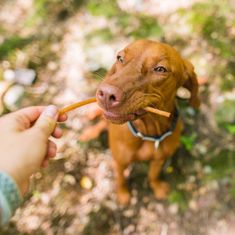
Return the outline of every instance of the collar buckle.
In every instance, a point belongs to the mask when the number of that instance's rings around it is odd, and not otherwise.
[[[148,136],[143,134],[136,129],[131,121],[128,122],[128,127],[132,134],[137,137],[140,138],[145,141],[150,141],[154,142],[154,146],[156,150],[159,146],[160,142],[164,140],[164,139],[172,134],[174,130],[175,130],[179,115],[178,112],[177,108],[176,107],[175,111],[171,125],[171,127],[165,132],[159,136]]]
[[[161,141],[157,140],[154,142],[154,146],[156,150],[159,146],[160,142]]]

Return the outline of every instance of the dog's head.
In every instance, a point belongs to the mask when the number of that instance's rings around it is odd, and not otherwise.
[[[104,117],[114,123],[120,124],[130,120],[132,121],[145,114],[144,107],[149,106],[161,109],[167,111],[174,106],[174,101],[177,89],[181,86],[183,86],[189,89],[191,93],[190,104],[194,107],[198,107],[200,103],[198,97],[198,85],[194,69],[191,63],[181,58],[175,49],[165,44],[148,40],[139,40],[129,45],[117,54],[117,60],[107,74],[97,90],[97,94],[96,94],[98,103],[104,110]]]

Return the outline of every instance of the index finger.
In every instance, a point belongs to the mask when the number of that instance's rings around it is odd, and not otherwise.
[[[43,111],[47,106],[29,106],[31,107],[27,107],[14,112],[8,115],[14,115],[12,114],[19,116],[18,121],[22,121],[25,127],[30,127],[32,123],[34,123],[40,116]],[[68,115],[64,114],[59,116],[58,117],[57,121],[59,122],[63,122],[63,121],[67,120],[67,116]]]
[[[23,108],[14,112],[15,113],[8,114],[11,115],[11,114],[18,115],[20,117],[22,117],[26,122],[26,119],[31,123],[37,120],[45,108],[45,106],[32,106],[24,108]]]
[[[20,115],[24,115],[24,117],[25,117],[31,122],[33,122],[37,120],[43,111],[47,106],[29,106],[31,107],[27,107],[16,111],[14,113],[18,115],[18,114]],[[66,114],[63,114],[59,115],[57,120],[58,122],[62,122],[67,120],[67,116]]]

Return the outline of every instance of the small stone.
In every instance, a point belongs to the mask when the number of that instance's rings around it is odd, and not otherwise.
[[[189,208],[194,211],[197,211],[198,210],[198,206],[196,201],[195,200],[191,200],[189,203]]]
[[[11,66],[9,61],[5,60],[4,61],[3,59],[2,64],[3,69],[9,69],[10,67]]]
[[[177,93],[177,97],[181,98],[182,99],[188,99],[192,96],[191,95],[188,89],[184,88],[185,87],[180,87],[179,89],[178,87]]]
[[[117,210],[118,207],[116,202],[113,200],[109,200],[105,202],[105,207],[106,205],[109,209],[113,210]]]
[[[168,209],[170,214],[174,215],[178,213],[179,209],[179,205],[177,204],[173,204],[171,205],[170,205]]]
[[[126,209],[123,213],[124,216],[129,218],[134,216],[134,211],[131,209],[127,210]]]
[[[207,188],[206,187],[201,187],[198,191],[200,196],[201,195],[205,195],[206,191],[207,193]]]
[[[219,188],[219,183],[215,180],[213,180],[210,184],[210,188],[213,190],[218,190]]]
[[[156,211],[160,214],[164,214],[165,209],[163,205],[160,203],[156,203],[155,207]]]
[[[136,205],[136,204],[138,201],[137,197],[133,196],[131,199],[130,205],[131,204],[132,205]]]
[[[42,193],[40,198],[43,204],[48,205],[51,199],[49,194],[47,193]]]
[[[69,174],[67,174],[66,176],[65,174],[64,181],[65,182],[71,185],[75,185],[76,184],[76,180],[75,177]]]
[[[38,172],[34,174],[34,177],[37,179],[41,179],[42,177],[42,173],[40,172]]]
[[[204,145],[199,143],[195,146],[199,153],[205,155],[207,152],[207,147]]]
[[[70,162],[66,162],[65,161],[64,166],[67,172],[68,171],[72,171],[73,170],[75,166]]]
[[[209,174],[213,171],[212,170],[211,166],[207,165],[203,168],[205,174]]]
[[[193,175],[192,175],[188,177],[188,182],[192,183],[196,181],[196,177]]]
[[[11,111],[13,111],[19,108],[20,103],[22,98],[23,98],[24,94],[24,87],[20,85],[15,85],[11,87],[10,87],[6,93],[3,98],[4,105]]]
[[[123,234],[128,235],[129,234],[133,234],[133,233],[135,230],[135,226],[132,224],[129,225],[124,229]]]
[[[57,63],[56,63],[52,61],[50,61],[47,65],[48,69],[53,71],[57,69],[58,66]]]
[[[28,86],[32,85],[36,78],[36,72],[34,70],[30,69],[19,69],[15,70],[15,81],[19,84]]]
[[[196,112],[195,111],[192,107],[188,107],[186,110],[187,112],[190,116],[194,116]]]
[[[8,69],[4,71],[3,76],[4,80],[12,82],[13,81],[15,81],[15,72],[12,70]]]
[[[36,74],[34,70],[30,69],[18,69],[14,70],[8,69],[3,73],[4,80],[19,83],[17,84],[29,86],[32,85],[36,77]]]
[[[42,221],[41,220],[39,216],[35,215],[32,215],[28,216],[25,222],[26,223],[29,230],[38,230]]]

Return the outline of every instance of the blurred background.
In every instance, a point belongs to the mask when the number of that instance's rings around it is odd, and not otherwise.
[[[182,145],[170,164],[164,168],[162,176],[171,184],[172,190],[167,201],[161,203],[155,199],[147,181],[148,163],[134,164],[130,170],[129,183],[133,193],[131,203],[126,209],[117,205],[114,190],[114,181],[111,166],[111,156],[107,144],[107,134],[105,130],[97,139],[87,142],[78,141],[83,128],[93,125],[97,120],[88,121],[89,115],[96,109],[91,105],[70,113],[68,121],[62,125],[64,137],[58,141],[59,152],[48,168],[36,174],[32,179],[32,185],[23,205],[17,212],[9,225],[0,231],[4,235],[68,235],[73,234],[92,235],[208,235],[235,234],[235,147],[234,143],[235,127],[235,2],[226,0],[180,0],[176,1],[144,0],[0,0],[0,110],[1,114],[31,105],[44,105],[52,103],[60,107],[94,95],[98,83],[114,61],[116,52],[134,40],[141,38],[147,38],[168,43],[176,48],[182,55],[193,63],[200,83],[200,95],[202,104],[199,112],[195,112],[184,100],[179,100],[180,112],[185,124],[185,129],[181,140]]]

